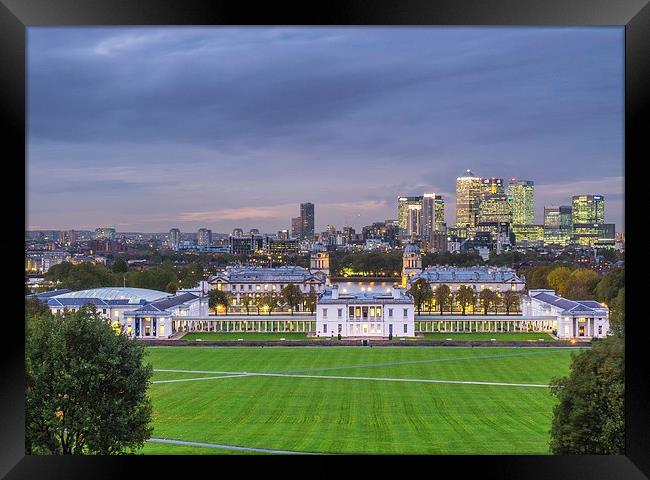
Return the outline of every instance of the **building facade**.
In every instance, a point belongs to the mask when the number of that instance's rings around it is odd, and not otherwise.
[[[363,337],[415,337],[414,322],[414,308],[413,299],[400,288],[388,288],[383,292],[364,292],[340,293],[337,286],[327,288],[319,298],[316,311],[316,335],[321,336]]]
[[[555,294],[555,290],[545,289],[535,289],[529,291],[529,295],[522,299],[522,310],[525,315],[538,316],[551,316],[556,319],[552,329],[559,338],[603,338],[609,333],[609,311],[607,307],[593,300],[582,300],[574,301],[565,299]]]
[[[512,207],[512,223],[518,225],[530,225],[534,224],[534,182],[526,180],[517,180],[513,178],[510,180],[508,188],[508,198]]]
[[[315,232],[315,221],[314,204],[309,202],[300,204],[300,213],[302,230],[301,233],[303,239],[313,240]]]
[[[476,176],[469,170],[467,170],[467,175],[462,177],[458,177],[456,181],[456,227],[474,227],[476,224],[480,200],[480,196],[482,192],[482,179]]]
[[[212,231],[208,229],[204,228],[202,228],[198,230],[197,235],[197,245],[207,247],[211,245],[212,243]]]
[[[605,207],[604,196],[600,195],[577,195],[572,197],[572,224],[601,224],[605,223]]]

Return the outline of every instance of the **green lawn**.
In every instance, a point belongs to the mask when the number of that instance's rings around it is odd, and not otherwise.
[[[196,340],[206,341],[210,340],[217,341],[221,340],[228,341],[237,341],[239,339],[255,341],[276,340],[284,339],[289,340],[304,340],[309,339],[305,333],[285,332],[262,333],[254,332],[239,333],[235,332],[191,332],[186,334],[181,338],[184,340]],[[318,338],[314,338],[314,340],[318,340]]]
[[[547,333],[518,333],[514,332],[502,333],[476,332],[468,333],[435,333],[425,333],[423,337],[416,337],[416,339],[427,340],[442,340],[451,339],[455,341],[489,341],[492,339],[499,341],[530,341],[537,342],[541,340],[546,341],[557,341]]]
[[[151,384],[150,392],[154,407],[154,437],[228,445],[294,451],[338,453],[471,454],[548,454],[548,433],[555,401],[546,387],[402,381],[398,379],[426,379],[444,382],[483,382],[546,385],[552,377],[568,373],[572,349],[548,348],[459,348],[445,347],[393,348],[331,347],[327,348],[297,347],[248,348],[243,347],[149,347],[148,359],[156,369],[185,370],[189,372],[155,372],[152,380],[168,382]],[[244,452],[148,443],[142,453],[249,453]],[[253,373],[270,373],[283,376],[260,376]],[[366,377],[355,379],[326,377]]]

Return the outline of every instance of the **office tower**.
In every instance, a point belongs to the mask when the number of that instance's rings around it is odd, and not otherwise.
[[[405,237],[420,236],[422,231],[422,215],[423,197],[419,196],[412,196],[408,197],[400,196],[398,199],[398,219],[400,231],[400,234]]]
[[[236,229],[233,229],[231,236],[236,238],[240,238],[243,237],[243,229],[239,228],[234,228]]]
[[[511,203],[512,209],[512,223],[516,225],[530,225],[534,224],[534,181],[518,180],[512,178],[509,183],[508,190],[508,197]]]
[[[500,194],[504,193],[504,187],[503,183],[504,183],[502,178],[497,178],[491,177],[493,178],[481,178],[481,194]]]
[[[291,220],[291,234],[292,238],[294,238],[298,239],[302,238],[302,218],[300,217],[293,217]]]
[[[289,238],[289,230],[287,229],[282,230],[278,231],[277,236],[278,240],[288,240]]]
[[[174,228],[169,231],[168,243],[170,248],[174,250],[178,250],[180,245],[181,237],[181,233],[179,229],[178,228]]]
[[[116,231],[115,228],[110,228],[104,227],[102,228],[97,228],[95,231],[95,239],[106,239],[114,241],[115,239],[115,235]]]
[[[600,224],[604,223],[605,219],[604,211],[605,207],[604,202],[604,197],[601,195],[575,195],[572,200],[572,224]]]
[[[467,175],[462,177],[458,177],[456,181],[456,226],[461,227],[465,226],[474,227],[476,224],[482,186],[481,179],[473,174],[470,170],[467,170]]]
[[[68,241],[70,245],[75,245],[77,242],[77,233],[75,230],[72,230],[68,231]]]
[[[571,206],[544,206],[544,228],[551,230],[560,230],[558,229],[570,230],[572,223],[572,210]]]
[[[309,202],[300,204],[300,215],[302,223],[302,237],[309,240],[313,240],[315,231],[314,210],[314,204]]]
[[[204,228],[202,228],[198,230],[197,237],[197,245],[200,246],[210,246],[212,242],[212,234],[211,230]]]
[[[434,231],[441,231],[446,229],[445,210],[445,205],[444,200],[441,195],[435,195],[434,203],[435,215],[434,227]]]
[[[435,193],[426,193],[422,195],[421,219],[421,228],[420,235],[422,239],[428,240],[435,229]]]
[[[478,217],[477,216],[478,223],[491,223],[495,222],[502,223],[512,223],[512,209],[507,195],[503,193],[498,194],[485,194],[481,196],[481,200],[479,204]]]

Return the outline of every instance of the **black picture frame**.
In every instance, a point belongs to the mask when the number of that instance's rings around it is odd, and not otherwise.
[[[650,7],[647,0],[516,0],[369,1],[353,0],[312,3],[303,2],[293,8],[284,8],[273,1],[260,3],[186,0],[0,0],[0,121],[8,141],[5,145],[5,200],[8,234],[0,237],[4,252],[17,251],[9,255],[17,277],[22,269],[19,237],[25,230],[26,203],[22,212],[14,205],[21,202],[6,187],[23,179],[27,188],[28,179],[25,174],[26,29],[33,26],[156,25],[397,25],[625,26],[625,212],[636,209],[631,216],[637,223],[627,222],[626,269],[628,298],[626,336],[626,454],[621,456],[404,456],[342,457],[346,466],[340,466],[340,457],[206,457],[37,457],[24,455],[24,336],[22,302],[16,300],[19,283],[8,280],[7,307],[2,314],[2,330],[0,390],[2,447],[0,451],[0,475],[9,478],[110,478],[133,473],[135,468],[145,466],[147,470],[141,474],[151,477],[173,472],[173,467],[182,466],[186,475],[199,475],[202,467],[217,468],[210,475],[224,474],[224,465],[237,465],[242,468],[258,465],[270,473],[291,474],[291,463],[301,462],[295,474],[312,475],[311,466],[326,467],[321,472],[335,475],[354,466],[353,474],[367,475],[394,466],[410,475],[442,473],[447,466],[453,473],[471,469],[483,478],[650,478],[650,442],[649,438],[650,378],[645,367],[643,302],[638,302],[644,285],[634,281],[634,273],[643,267],[640,241],[645,197],[642,167],[649,156],[647,126],[650,122]]]

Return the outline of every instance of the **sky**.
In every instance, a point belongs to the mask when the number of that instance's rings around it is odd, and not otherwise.
[[[167,28],[29,27],[28,36],[27,228],[32,229],[90,229],[111,225],[119,231],[165,232],[174,227],[190,232],[202,227],[226,233],[237,227],[270,233],[290,227],[290,218],[299,215],[300,202],[314,202],[316,232],[328,225],[360,227],[397,216],[397,196],[436,193],[445,198],[447,225],[455,223],[455,179],[469,169],[478,176],[535,181],[536,223],[543,223],[543,205],[568,205],[575,194],[604,194],[606,221],[623,232],[624,188],[624,31],[622,27],[542,28],[458,28],[426,27],[304,28],[200,27]]]

